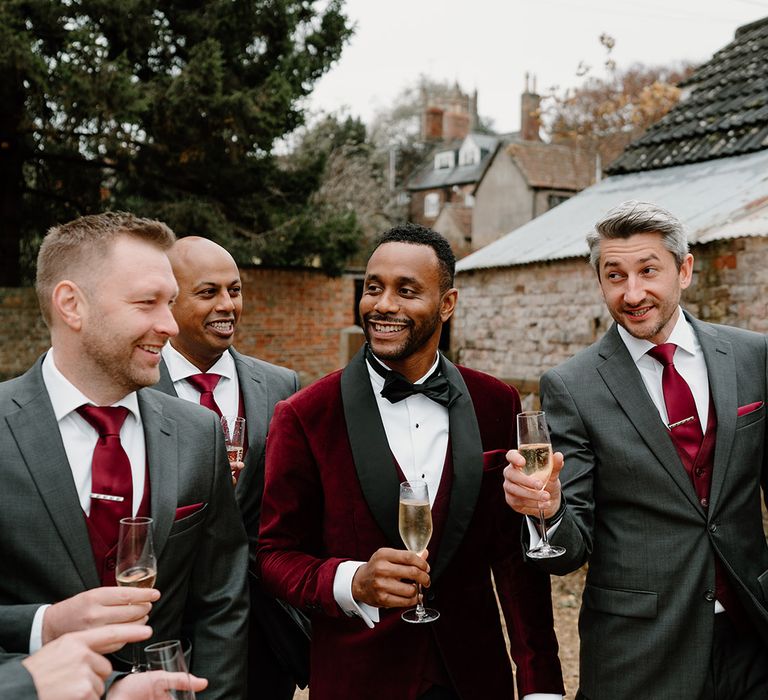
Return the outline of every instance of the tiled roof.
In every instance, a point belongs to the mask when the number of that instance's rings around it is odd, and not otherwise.
[[[610,175],[669,167],[754,152],[768,147],[768,17],[737,29],[733,42],[718,52],[681,84],[686,98],[630,145],[606,170]]]
[[[563,189],[573,191],[579,191],[590,185],[593,181],[594,165],[585,151],[562,145],[530,141],[518,141],[507,146],[507,152],[516,162],[530,187],[537,188]]]
[[[434,157],[436,153],[447,151],[454,151],[457,164],[458,162],[458,152],[465,139],[460,139],[446,144],[442,144],[433,150],[425,163],[408,181],[406,187],[410,191],[438,188],[454,185],[469,184],[479,181],[492,158],[499,142],[499,138],[474,133],[469,136],[477,141],[482,153],[479,163],[468,165],[456,165],[452,168],[434,169]]]

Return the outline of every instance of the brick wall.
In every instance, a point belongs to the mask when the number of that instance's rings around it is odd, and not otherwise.
[[[516,385],[523,393],[536,392],[540,374],[596,341],[613,322],[604,306],[592,267],[582,260],[566,260],[493,270],[483,270],[461,273],[456,277],[460,295],[458,309],[452,325],[452,352],[458,362],[494,375]],[[746,328],[764,333],[768,332],[768,238],[745,238],[692,247],[695,260],[693,285],[683,295],[683,307],[703,320]]]
[[[236,347],[244,353],[257,356],[271,362],[291,367],[298,371],[304,385],[342,366],[340,351],[343,329],[354,324],[354,281],[348,277],[332,279],[317,271],[296,271],[255,268],[242,271],[245,294],[244,312],[236,339]],[[0,322],[4,331],[0,337],[0,379],[7,379],[24,372],[49,345],[48,331],[41,319],[34,290],[22,289],[0,289]]]
[[[0,380],[8,379],[21,374],[32,365],[39,355],[50,347],[49,334],[40,314],[36,296],[33,288],[0,288],[0,326],[3,330],[0,336]]]
[[[349,277],[330,278],[317,271],[275,270],[255,268],[241,271],[244,285],[244,310],[235,343],[238,350],[274,363],[290,367],[298,372],[304,385],[340,367],[341,329],[354,325],[354,280]]]

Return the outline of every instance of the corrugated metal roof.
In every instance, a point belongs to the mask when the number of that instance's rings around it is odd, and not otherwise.
[[[705,243],[720,239],[749,236],[768,236],[768,151],[764,150],[756,153],[655,170],[610,177],[578,194],[558,206],[460,261],[457,265],[457,272],[482,268],[504,267],[544,261],[586,256],[588,251],[585,236],[606,212],[623,201],[634,199],[653,202],[667,209],[687,226],[691,243]]]

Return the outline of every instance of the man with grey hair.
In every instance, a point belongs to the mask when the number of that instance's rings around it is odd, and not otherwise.
[[[680,307],[681,292],[692,283],[693,261],[682,224],[668,212],[650,203],[628,201],[608,213],[588,237],[590,256],[605,303],[615,322],[602,339],[541,377],[541,396],[552,434],[555,470],[545,487],[518,470],[525,462],[515,450],[505,471],[505,498],[513,509],[533,517],[542,503],[552,542],[566,548],[564,556],[530,562],[551,574],[563,575],[589,562],[580,620],[581,651],[579,699],[622,700],[645,698],[755,700],[768,698],[768,550],[761,520],[761,489],[767,491],[766,416],[768,347],[764,335],[699,321]],[[523,535],[535,544],[540,535],[529,517]]]

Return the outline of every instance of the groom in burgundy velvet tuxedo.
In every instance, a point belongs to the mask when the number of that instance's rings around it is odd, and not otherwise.
[[[514,697],[514,683],[491,579],[492,572],[508,629],[520,696],[537,700],[561,699],[563,688],[552,617],[549,578],[523,563],[520,540],[521,517],[504,506],[502,486],[506,449],[516,444],[515,415],[521,408],[516,391],[487,375],[451,364],[437,352],[441,328],[453,313],[459,293],[453,287],[454,257],[446,240],[429,229],[409,224],[384,233],[368,263],[360,311],[368,344],[343,371],[335,372],[277,405],[269,432],[258,557],[264,584],[272,593],[312,613],[311,687],[313,700],[348,698],[424,700]],[[398,484],[405,479],[426,479],[430,491],[434,529],[426,560],[405,550],[398,532]],[[424,586],[426,602],[441,612],[438,621],[413,626],[400,619],[401,611],[417,603],[417,582]]]

